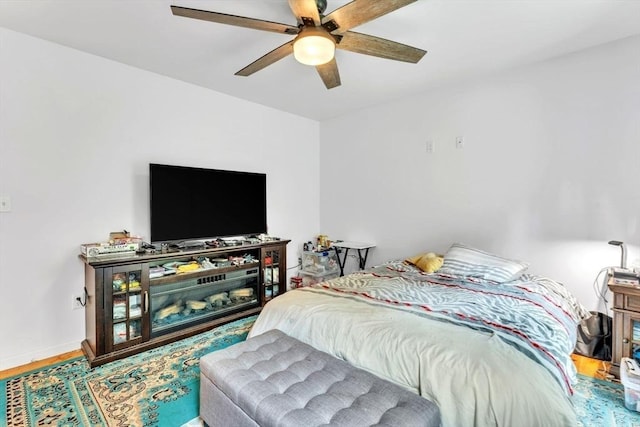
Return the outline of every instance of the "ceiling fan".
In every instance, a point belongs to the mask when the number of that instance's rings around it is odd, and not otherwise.
[[[414,2],[418,0],[354,0],[326,15],[323,14],[327,5],[326,0],[288,0],[289,6],[297,20],[297,26],[251,18],[171,5],[173,15],[242,27],[297,36],[295,38],[280,46],[235,73],[240,76],[248,76],[293,53],[295,58],[303,64],[315,66],[327,89],[339,86],[341,82],[334,54],[335,48],[383,58],[412,63],[416,63],[426,54],[424,50],[374,36],[350,31],[354,27],[375,19]]]

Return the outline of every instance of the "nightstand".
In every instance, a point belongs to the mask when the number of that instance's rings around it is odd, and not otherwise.
[[[640,287],[615,284],[610,283],[609,288],[613,294],[613,315],[612,362],[611,373],[619,378],[620,361],[622,357],[634,358],[634,355],[640,355]]]

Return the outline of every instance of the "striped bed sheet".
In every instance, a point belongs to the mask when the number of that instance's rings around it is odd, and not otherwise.
[[[526,275],[517,280],[505,283],[496,283],[435,273],[427,274],[404,262],[394,261],[371,269],[285,293],[268,304],[256,322],[250,336],[275,328],[412,390],[439,404],[445,425],[575,425],[575,417],[571,403],[572,385],[575,380],[575,368],[569,356],[575,345],[577,324],[583,315],[562,285],[548,278]]]

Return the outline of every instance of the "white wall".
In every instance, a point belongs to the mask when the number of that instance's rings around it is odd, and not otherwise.
[[[386,105],[367,109],[321,123],[321,231],[330,237],[377,243],[370,254],[371,264],[426,251],[445,252],[452,242],[461,242],[532,263],[529,271],[562,281],[591,310],[598,304],[591,285],[602,267],[619,264],[620,250],[605,243],[612,239],[627,241],[630,260],[640,264],[640,78],[640,36],[496,76],[436,90]],[[465,148],[455,149],[455,137],[464,136]],[[426,153],[426,140],[435,142],[435,152]]]
[[[318,187],[319,123],[274,110],[0,28],[0,195],[11,196],[12,211],[0,214],[0,370],[78,348],[84,336],[84,311],[71,309],[72,296],[83,290],[83,265],[77,257],[81,243],[106,240],[110,231],[126,229],[149,239],[148,166],[150,162],[261,172],[268,175],[268,218],[270,234],[294,240],[289,246],[289,265],[297,263],[297,248],[319,231]]]
[[[125,229],[148,236],[148,162],[267,172],[269,184],[269,225],[271,234],[293,239],[289,247],[289,264],[294,266],[300,245],[320,231],[330,237],[375,242],[368,265],[426,250],[444,251],[456,240],[532,263],[529,270],[561,280],[590,308],[597,306],[591,283],[602,267],[619,263],[619,249],[606,245],[608,239],[621,239],[630,245],[629,261],[640,260],[638,165],[640,149],[640,37],[633,38],[491,78],[421,94],[414,97],[318,123],[99,58],[0,28],[0,195],[11,195],[13,211],[0,214],[0,370],[77,348],[84,335],[83,311],[71,311],[71,296],[82,290],[83,266],[77,258],[80,243],[104,240],[110,231]],[[453,140],[464,135],[466,148],[456,151]],[[424,142],[435,141],[435,152],[427,155]],[[300,134],[319,136],[299,139]]]

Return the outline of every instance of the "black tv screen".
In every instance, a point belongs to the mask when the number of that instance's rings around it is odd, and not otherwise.
[[[150,164],[150,242],[179,242],[193,240],[204,240],[222,237],[254,235],[267,232],[266,191],[266,174],[157,164]]]

